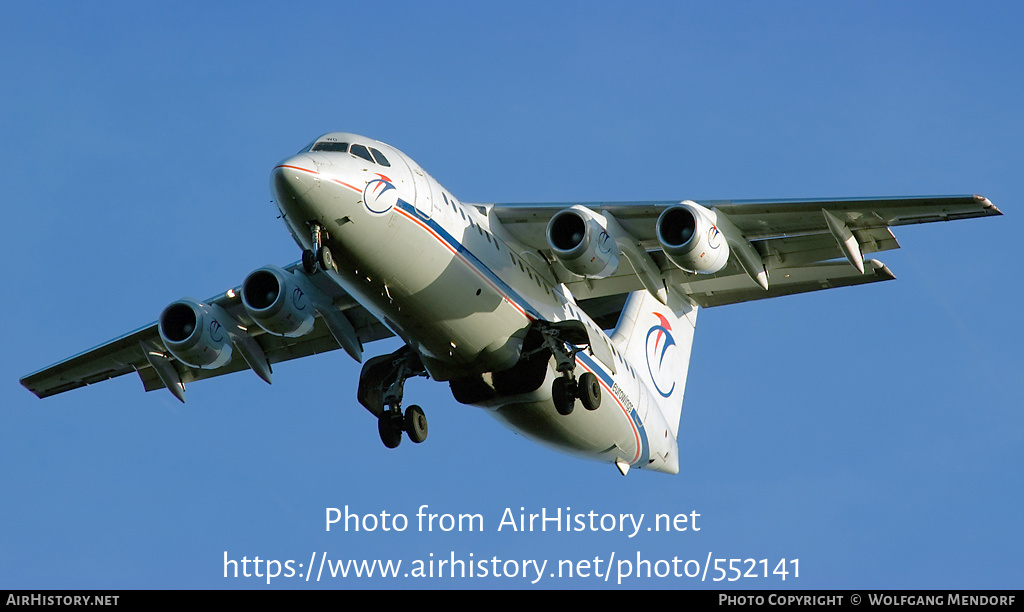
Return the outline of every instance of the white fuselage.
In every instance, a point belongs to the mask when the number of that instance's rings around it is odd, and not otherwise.
[[[323,243],[331,249],[337,271],[330,273],[332,279],[418,353],[432,378],[441,381],[511,369],[521,357],[524,331],[536,320],[555,322],[576,319],[584,323],[592,337],[611,344],[611,340],[575,302],[566,288],[555,281],[540,256],[518,242],[494,219],[486,216],[487,208],[462,204],[407,156],[389,145],[351,134],[331,134],[339,139],[373,148],[386,157],[386,166],[347,152],[322,151],[304,152],[281,162],[273,171],[270,188],[295,240],[305,249],[313,247],[309,224],[318,224],[328,233]],[[576,354],[577,376],[589,370],[599,379],[602,392],[601,408],[559,415],[552,401],[551,382],[558,374],[550,364],[545,382],[535,391],[476,402],[517,431],[560,450],[603,461],[673,473],[678,471],[676,438],[636,369],[625,362],[620,348],[611,364],[602,363],[586,351]]]

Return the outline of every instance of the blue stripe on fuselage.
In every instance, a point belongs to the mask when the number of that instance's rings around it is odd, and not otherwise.
[[[512,302],[519,306],[533,319],[540,319],[544,318],[532,305],[474,255],[465,245],[453,237],[446,229],[431,218],[425,218],[410,204],[400,198],[397,206],[404,212],[412,217],[417,221],[425,225],[450,247],[465,258],[470,265],[474,269],[488,280]]]
[[[409,203],[399,198],[397,206],[400,210],[427,227],[441,240],[457,253],[478,273],[488,280],[511,302],[527,313],[528,317],[545,321],[545,317],[501,278],[470,251],[464,244],[457,240],[441,225],[432,218],[425,218]],[[577,356],[577,360],[581,362],[584,368],[595,374],[607,389],[609,394],[623,410],[636,429],[641,448],[639,456],[634,462],[642,467],[650,461],[650,447],[644,426],[635,406],[627,410],[612,390],[615,382],[610,373],[597,361],[581,351]]]

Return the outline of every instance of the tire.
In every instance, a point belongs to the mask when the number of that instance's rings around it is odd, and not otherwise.
[[[574,381],[568,378],[560,376],[553,381],[552,388],[552,399],[557,412],[561,415],[566,416],[573,412],[575,401],[575,395],[573,387]]]
[[[421,443],[426,439],[428,431],[427,420],[423,411],[418,405],[412,405],[407,408],[404,418],[404,428],[410,439],[414,443]]]
[[[318,249],[317,260],[321,268],[325,271],[332,270],[334,267],[333,257],[328,247],[322,246]]]
[[[387,411],[378,418],[378,430],[383,444],[388,448],[397,448],[401,442],[402,436],[402,430],[396,424],[390,412]]]
[[[317,263],[315,254],[309,249],[302,250],[302,264],[304,271],[308,274],[312,274],[316,271]]]
[[[589,411],[595,410],[600,406],[602,397],[600,384],[596,376],[593,373],[587,372],[580,376],[578,384],[578,391],[581,403]]]

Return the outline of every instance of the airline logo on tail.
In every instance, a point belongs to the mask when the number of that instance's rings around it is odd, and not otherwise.
[[[654,312],[653,314],[658,317],[659,323],[649,329],[646,338],[646,358],[650,376],[656,390],[662,397],[668,398],[675,389],[676,383],[674,374],[671,370],[671,365],[675,361],[670,358],[666,359],[670,351],[676,344],[672,334],[670,322],[661,314]]]

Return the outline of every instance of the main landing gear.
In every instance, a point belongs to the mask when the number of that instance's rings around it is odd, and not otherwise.
[[[576,399],[580,400],[586,410],[594,411],[601,405],[601,388],[597,378],[592,372],[585,372],[576,379],[574,375],[576,364],[576,353],[582,350],[581,346],[589,345],[589,338],[583,325],[576,321],[568,321],[560,323],[547,324],[540,329],[543,337],[542,348],[550,350],[556,361],[556,369],[561,375],[552,382],[552,399],[558,413],[565,416],[573,412]]]
[[[427,421],[423,411],[418,405],[411,405],[403,412],[401,408],[405,379],[416,376],[428,376],[418,356],[410,347],[406,346],[391,354],[374,358],[367,361],[362,368],[358,385],[357,396],[361,404],[378,417],[378,431],[385,446],[389,448],[396,448],[401,443],[403,431],[413,443],[422,443],[427,437]]]
[[[318,224],[313,224],[310,226],[313,249],[307,249],[302,251],[302,262],[303,268],[307,274],[313,274],[318,268],[325,271],[334,269],[334,264],[332,255],[329,249],[323,242],[327,237],[327,232]]]

